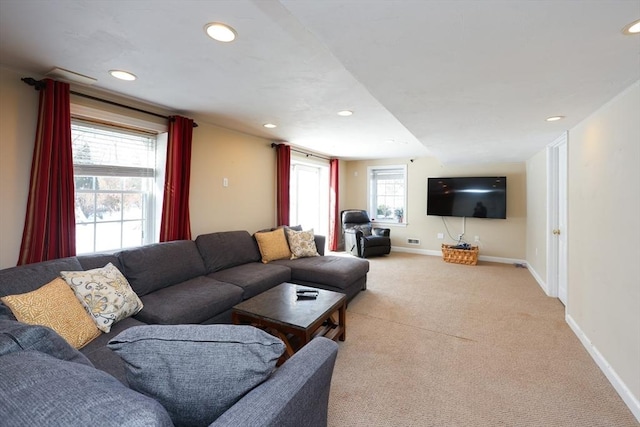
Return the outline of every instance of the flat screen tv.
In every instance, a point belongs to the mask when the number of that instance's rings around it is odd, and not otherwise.
[[[427,215],[462,217],[493,218],[506,219],[506,177],[450,177],[446,178],[428,178],[427,211]]]

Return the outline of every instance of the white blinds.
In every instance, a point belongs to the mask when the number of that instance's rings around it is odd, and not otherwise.
[[[108,126],[74,119],[71,125],[74,172],[76,176],[115,176],[138,177],[154,177],[156,135],[149,133],[140,132],[118,128],[117,130]]]

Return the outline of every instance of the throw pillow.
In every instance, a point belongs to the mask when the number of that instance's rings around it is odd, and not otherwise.
[[[297,231],[290,229],[286,230],[292,259],[307,257],[319,256],[315,242],[313,229],[306,231]]]
[[[73,290],[80,301],[92,316],[98,328],[107,334],[110,330],[112,324],[137,313],[143,308],[143,304],[120,271],[113,264],[107,263],[106,267],[83,271],[61,271],[61,275]]]
[[[262,262],[266,264],[268,262],[280,259],[289,259],[291,255],[283,227],[270,232],[259,232],[254,234],[262,257]]]
[[[110,341],[108,347],[125,360],[127,379],[130,387],[159,401],[167,410],[176,425],[209,425],[245,394],[268,378],[274,370],[277,361],[284,351],[285,347],[282,341],[261,330],[250,326],[228,325],[150,325],[132,327],[124,331]]]
[[[74,348],[58,334],[50,328],[38,325],[31,325],[12,320],[0,320],[0,356],[16,352],[32,350],[47,354],[59,359],[94,366],[81,352]],[[92,321],[91,325],[95,327]]]
[[[65,281],[60,278],[57,278],[38,289],[27,293],[2,297],[2,302],[10,308],[18,321],[29,324],[46,326],[51,328],[61,336],[71,345],[77,349],[81,348],[101,334],[89,315],[80,303]]]

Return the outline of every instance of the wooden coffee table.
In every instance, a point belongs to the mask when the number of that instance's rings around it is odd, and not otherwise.
[[[291,356],[316,336],[322,336],[335,340],[345,341],[346,337],[346,295],[341,293],[288,283],[283,283],[233,307],[232,312],[232,323],[237,324],[251,324],[279,337],[286,345],[285,359]],[[298,299],[296,295],[296,289],[314,289],[319,293],[316,299]],[[338,322],[333,318],[336,313],[338,317]]]

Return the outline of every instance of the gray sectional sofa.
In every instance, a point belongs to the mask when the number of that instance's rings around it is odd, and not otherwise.
[[[316,236],[316,245],[321,256],[288,260],[279,260],[264,264],[254,237],[244,230],[199,235],[194,241],[178,241],[147,245],[113,254],[101,254],[72,257],[0,270],[0,296],[20,294],[37,289],[57,277],[61,271],[73,271],[99,268],[111,263],[122,272],[144,305],[140,312],[113,325],[110,332],[102,334],[79,351],[94,367],[118,379],[124,386],[128,386],[123,359],[107,347],[107,343],[122,332],[134,326],[149,325],[210,324],[229,323],[233,306],[283,282],[290,282],[345,293],[349,301],[366,288],[366,276],[369,269],[368,261],[351,257],[323,256],[324,236]],[[326,402],[332,369],[337,349],[334,342],[318,338],[311,348],[304,348],[279,368],[270,378],[248,394],[218,419],[214,425],[326,425]],[[0,318],[11,318],[11,311],[0,304]],[[298,384],[290,391],[291,381]],[[319,404],[308,399],[321,399]]]

